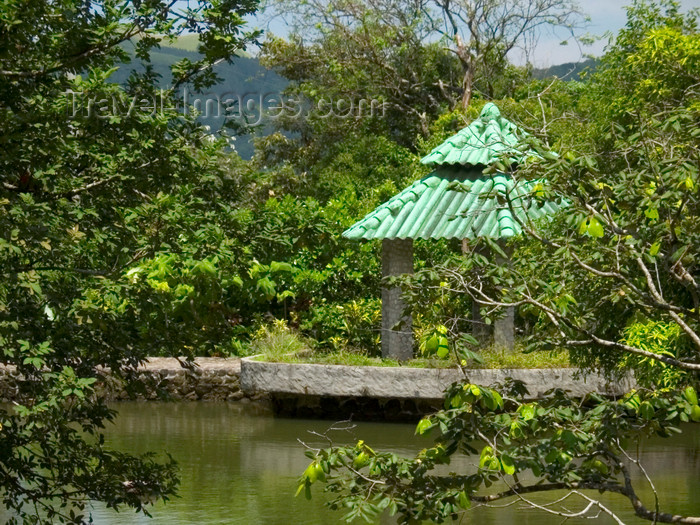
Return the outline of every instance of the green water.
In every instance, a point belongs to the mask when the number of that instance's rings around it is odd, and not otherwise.
[[[182,484],[179,498],[154,508],[152,520],[128,512],[117,513],[97,506],[93,508],[94,523],[107,525],[151,523],[157,525],[268,524],[272,525],[341,523],[342,514],[325,509],[323,495],[317,492],[310,502],[301,497],[294,498],[297,477],[309,463],[297,438],[313,444],[319,441],[307,432],[326,430],[330,422],[276,418],[249,405],[196,403],[163,404],[153,403],[120,403],[117,423],[107,429],[110,443],[117,447],[135,452],[150,450],[170,452],[180,464]],[[680,438],[652,440],[644,445],[641,457],[663,496],[662,507],[673,512],[700,515],[700,425],[687,426]],[[351,443],[360,437],[376,449],[389,449],[409,455],[429,443],[429,439],[414,437],[414,425],[374,423],[359,423],[353,433],[336,433],[334,439]],[[463,521],[482,525],[544,525],[561,523],[561,518],[526,509],[516,503],[506,508],[480,508],[472,510]],[[611,495],[602,499],[618,512],[625,523],[648,523],[633,516],[625,499]],[[470,464],[462,458],[450,467],[457,470]],[[568,524],[591,524],[591,519],[569,519]],[[594,523],[614,523],[610,518],[603,517]],[[393,523],[392,519],[384,518],[381,523]],[[647,506],[652,506],[652,500],[646,499]],[[537,501],[546,501],[549,495]]]

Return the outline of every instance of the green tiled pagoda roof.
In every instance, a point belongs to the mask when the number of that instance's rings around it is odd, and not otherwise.
[[[514,124],[500,115],[498,107],[494,103],[489,103],[484,106],[479,117],[468,126],[449,138],[439,146],[435,148],[420,161],[424,164],[430,166],[452,165],[473,166],[486,166],[491,164],[507,153],[511,153],[511,162],[519,162],[526,156],[534,153],[524,153],[516,149],[519,140],[528,135]]]
[[[434,173],[416,182],[374,210],[343,233],[344,237],[351,239],[423,239],[454,238],[459,239],[486,236],[497,239],[515,236],[522,232],[520,224],[512,214],[511,207],[522,223],[529,219],[533,220],[555,213],[561,206],[551,201],[539,206],[532,197],[532,191],[537,181],[516,184],[509,176],[499,174],[494,176],[483,175],[480,169],[439,168]],[[511,202],[507,202],[506,195]]]

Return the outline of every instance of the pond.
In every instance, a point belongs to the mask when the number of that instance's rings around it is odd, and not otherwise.
[[[308,431],[324,431],[333,422],[276,418],[253,405],[214,403],[124,403],[118,404],[119,415],[114,425],[108,427],[108,441],[116,447],[134,452],[151,451],[169,451],[179,463],[182,482],[179,498],[152,508],[153,519],[134,515],[130,510],[119,513],[94,505],[92,514],[96,524],[210,525],[234,523],[276,525],[342,523],[342,513],[324,508],[324,495],[316,489],[312,501],[294,497],[297,478],[308,463],[298,439],[311,443],[319,443]],[[700,515],[700,425],[689,425],[681,436],[671,439],[654,439],[644,444],[640,455],[663,497],[662,508],[679,513]],[[413,424],[359,423],[352,433],[335,434],[336,439],[350,443],[362,438],[375,449],[390,449],[400,453],[411,454],[432,442],[429,438],[415,436]],[[480,508],[470,511],[464,521],[486,525],[543,525],[561,523],[561,518],[544,514],[540,511],[524,509],[516,503],[506,508]],[[649,523],[634,517],[626,500],[612,494],[602,499],[619,513],[625,523]],[[591,519],[571,519],[567,523],[591,523]],[[456,469],[469,463],[465,458],[450,467]],[[612,523],[611,518],[603,517],[597,523]],[[384,518],[381,523],[394,523],[392,519]]]

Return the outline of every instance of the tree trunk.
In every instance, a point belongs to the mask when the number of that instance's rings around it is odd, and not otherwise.
[[[470,64],[463,62],[464,73],[463,80],[462,108],[466,110],[469,106],[472,96],[474,76],[473,69]]]
[[[472,96],[474,76],[473,57],[467,44],[463,41],[459,35],[455,35],[456,54],[460,61],[462,67],[463,73],[462,87],[463,91],[461,101],[463,109],[467,109],[471,101]]]

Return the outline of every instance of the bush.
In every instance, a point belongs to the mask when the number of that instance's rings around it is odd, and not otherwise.
[[[341,304],[324,304],[312,307],[309,312],[308,317],[301,323],[300,328],[318,341],[318,346],[329,350],[352,349],[363,351],[370,355],[378,355],[380,346],[381,312],[381,302],[378,298],[356,300]]]
[[[291,329],[284,320],[274,320],[271,325],[262,326],[254,335],[250,347],[253,354],[261,354],[273,361],[288,355],[294,355],[310,349],[307,341],[303,339],[300,335]]]
[[[682,331],[680,326],[674,322],[647,320],[632,323],[624,329],[622,343],[636,347],[646,351],[676,359],[686,359],[693,355],[691,344],[688,338]],[[634,369],[635,377],[640,385],[648,387],[654,386],[664,388],[685,386],[692,379],[687,371],[671,366],[652,358],[628,354],[620,366],[622,370]]]

